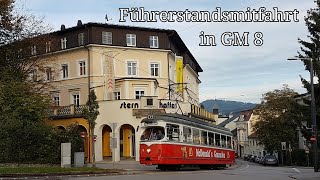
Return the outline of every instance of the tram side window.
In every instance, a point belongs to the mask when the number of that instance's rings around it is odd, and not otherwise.
[[[208,134],[209,144],[210,146],[214,146],[214,133],[209,132]]]
[[[216,146],[221,146],[220,139],[220,134],[215,134],[215,140]]]
[[[227,136],[227,146],[228,148],[232,148],[231,143],[231,137],[229,136]]]
[[[196,144],[200,144],[200,130],[198,129],[193,129],[195,128],[192,129],[193,135],[193,143]]]
[[[167,129],[167,134],[168,140],[175,141],[179,141],[179,125],[169,124],[166,125]]]
[[[201,131],[201,144],[206,145],[208,145],[207,138],[207,131]]]
[[[221,135],[221,145],[222,147],[226,147],[226,136],[225,135]]]
[[[185,142],[192,143],[192,139],[191,128],[189,127],[185,127],[184,125],[183,130],[184,140],[183,141]]]
[[[140,140],[143,141],[145,141],[160,140],[164,138],[164,128],[162,127],[148,127],[148,129],[147,127],[141,136]]]

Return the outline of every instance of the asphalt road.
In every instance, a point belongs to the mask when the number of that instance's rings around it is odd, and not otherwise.
[[[316,179],[320,179],[319,176],[315,178],[313,176],[308,177],[308,173],[312,173],[312,169],[310,168],[277,167],[269,166],[263,166],[259,164],[238,160],[236,166],[230,167],[226,169],[214,170],[201,170],[197,169],[191,170],[169,171],[161,171],[157,170],[152,166],[144,166],[134,163],[130,163],[119,165],[120,164],[115,164],[114,167],[117,168],[121,167],[137,174],[120,175],[114,176],[81,177],[70,177],[67,179],[76,179],[83,180],[87,179],[98,180],[137,180],[199,180],[220,180],[218,179],[225,180],[283,180],[302,179],[311,180]],[[109,166],[113,166],[112,164],[98,164],[98,166],[106,168]]]

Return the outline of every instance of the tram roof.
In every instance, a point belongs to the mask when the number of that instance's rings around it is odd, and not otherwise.
[[[182,115],[178,114],[166,113],[161,113],[157,114],[154,114],[152,119],[145,118],[140,122],[143,123],[154,123],[160,120],[161,120],[174,123],[182,124],[186,125],[200,128],[212,131],[223,133],[223,134],[232,136],[232,134],[230,130],[226,128],[209,123],[198,119],[192,118]]]

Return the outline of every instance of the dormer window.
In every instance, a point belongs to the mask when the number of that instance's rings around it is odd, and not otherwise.
[[[78,42],[79,46],[84,45],[84,33],[79,33],[78,36]]]
[[[47,41],[49,42],[46,42],[46,53],[50,52],[51,50],[51,41]]]
[[[66,37],[62,38],[61,39],[61,49],[66,49],[67,45],[67,41]]]
[[[102,32],[102,44],[112,44],[112,32]]]
[[[36,46],[34,44],[31,48],[31,55],[36,55],[37,51],[36,53]]]
[[[136,35],[134,34],[127,34],[126,36],[127,42],[127,46],[136,46]]]
[[[158,40],[158,36],[150,36],[149,39],[150,48],[158,48],[159,46]]]

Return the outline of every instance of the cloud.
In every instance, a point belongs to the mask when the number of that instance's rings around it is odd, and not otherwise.
[[[175,29],[188,47],[204,70],[200,75],[201,84],[200,89],[201,94],[200,99],[221,98],[226,97],[246,101],[255,102],[259,102],[262,94],[267,91],[277,88],[281,88],[282,84],[288,84],[300,92],[304,90],[301,85],[298,75],[301,74],[305,77],[309,77],[308,72],[305,71],[302,63],[285,61],[287,58],[295,55],[300,46],[297,41],[298,36],[299,37],[307,40],[307,29],[304,23],[304,17],[308,9],[315,6],[313,1],[289,0],[239,0],[235,1],[215,0],[186,0],[182,1],[162,0],[153,1],[147,0],[108,1],[98,0],[86,1],[88,0],[71,0],[67,1],[57,0],[28,0],[25,4],[33,13],[46,17],[47,21],[51,23],[57,31],[62,23],[68,27],[75,26],[79,18],[84,22],[105,22],[105,13],[112,19],[109,23],[170,29]],[[248,7],[254,8],[265,7],[270,10],[273,7],[278,7],[280,11],[298,9],[300,12],[298,16],[300,23],[282,23],[185,23],[134,23],[130,22],[122,23],[118,23],[119,15],[119,8],[126,8],[136,7],[145,7],[146,10],[184,10],[188,8],[190,10],[215,10],[216,7],[220,7],[224,10],[244,10]],[[221,45],[220,40],[221,34],[226,31],[237,32],[249,32],[249,47],[226,47]],[[216,36],[218,45],[210,47],[199,47],[200,38],[199,37],[200,31],[204,31],[207,34],[212,34]],[[255,32],[263,32],[263,46],[253,46],[253,36]]]

